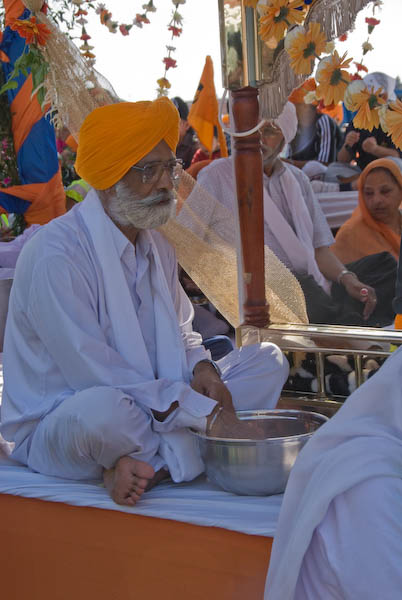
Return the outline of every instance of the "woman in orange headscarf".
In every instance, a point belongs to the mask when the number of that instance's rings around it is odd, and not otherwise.
[[[373,161],[364,169],[359,179],[359,205],[349,220],[345,222],[338,232],[332,250],[344,264],[349,263],[370,255],[388,251],[396,260],[399,255],[402,227],[402,219],[400,208],[402,201],[402,160],[390,157]]]

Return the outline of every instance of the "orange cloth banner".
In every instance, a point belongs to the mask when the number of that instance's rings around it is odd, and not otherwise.
[[[204,68],[201,77],[200,82],[188,115],[188,121],[196,132],[201,144],[212,154],[213,148],[214,127],[216,127],[218,135],[218,139],[220,147],[221,157],[227,157],[228,155],[226,140],[218,119],[218,103],[214,83],[214,76],[213,65],[211,57],[207,56]]]

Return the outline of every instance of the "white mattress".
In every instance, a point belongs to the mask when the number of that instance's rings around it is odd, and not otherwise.
[[[238,496],[223,491],[211,484],[202,476],[190,483],[178,484],[164,482],[145,494],[137,506],[133,507],[119,506],[112,501],[104,487],[98,484],[89,482],[78,482],[45,476],[31,471],[25,467],[17,466],[7,459],[4,453],[0,453],[0,493],[64,503],[77,506],[87,506],[185,522],[201,526],[213,526],[253,535],[274,536],[282,499],[282,495],[268,497]]]

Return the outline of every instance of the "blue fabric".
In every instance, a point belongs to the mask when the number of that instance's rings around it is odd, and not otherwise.
[[[203,341],[204,347],[211,352],[212,360],[216,361],[222,358],[233,350],[233,346],[232,342],[228,336],[222,335],[217,335]]]
[[[45,183],[51,179],[56,173],[59,167],[54,129],[47,119],[43,118],[35,123],[20,149],[17,158],[18,169],[20,178],[22,184],[39,183]]]
[[[13,70],[15,61],[22,55],[25,45],[25,39],[19,36],[17,32],[12,30],[8,25],[4,30],[2,42],[0,45],[0,49],[9,57],[10,61],[9,63],[1,63],[6,81]],[[8,90],[7,94],[9,105],[13,101],[26,79],[21,73],[17,80],[18,84],[17,88],[12,90]],[[20,17],[22,19],[28,19],[30,15],[30,11],[27,8]]]
[[[17,196],[0,191],[0,204],[7,212],[20,214],[25,212],[28,208],[30,206],[30,202],[17,197]]]
[[[59,166],[54,128],[47,118],[43,117],[34,123],[18,152],[16,157],[21,186],[40,183],[46,183],[54,177],[58,170]],[[2,66],[6,81],[14,67],[15,62],[29,46],[25,45],[25,40],[8,26],[5,30],[0,48],[10,59],[9,63],[3,62]],[[8,211],[20,214],[25,212],[31,203],[14,195],[0,192],[0,205]],[[9,105],[16,99],[21,88],[26,80],[25,76],[21,74],[17,79],[18,87],[7,92]],[[21,14],[20,19],[29,19],[31,12],[27,9]]]

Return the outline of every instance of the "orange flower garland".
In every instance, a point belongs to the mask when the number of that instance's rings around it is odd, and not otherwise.
[[[290,58],[291,66],[295,73],[308,75],[313,71],[315,59],[319,57],[325,50],[326,46],[326,39],[325,35],[321,30],[320,24],[312,22],[307,31],[302,27],[296,27],[285,37],[285,48]]]
[[[335,50],[332,56],[327,57],[321,60],[317,68],[316,79],[319,85],[317,87],[317,98],[322,99],[325,105],[337,104],[343,100],[345,91],[350,81],[350,75],[346,70],[349,66],[352,58],[346,60],[346,52],[341,58],[336,50]]]
[[[388,108],[383,114],[383,119],[381,119],[381,113],[380,118],[382,128],[390,135],[393,142],[399,149],[402,149],[402,102],[398,99],[395,101],[390,103]]]
[[[48,38],[51,34],[50,30],[43,24],[37,23],[36,17],[34,15],[28,19],[14,19],[10,24],[10,28],[15,31],[26,40],[26,44],[37,44],[41,46],[45,46]]]
[[[267,42],[273,38],[278,42],[283,38],[286,31],[290,26],[300,24],[304,19],[305,15],[304,8],[305,6],[303,0],[269,0],[268,6],[261,6],[261,11],[262,15],[259,21],[259,34],[262,40]]]

